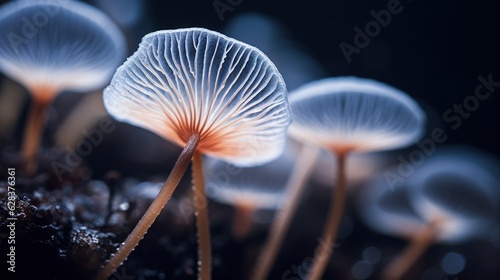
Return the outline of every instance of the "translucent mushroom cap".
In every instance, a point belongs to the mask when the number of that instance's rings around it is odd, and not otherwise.
[[[405,146],[413,143],[420,137],[423,131],[425,118],[423,111],[408,95],[390,86],[372,80],[353,77],[341,77],[339,78],[327,78],[306,84],[290,93],[290,104],[294,120],[290,128],[290,134],[295,138],[301,141],[318,144],[331,150],[340,151],[370,151],[392,149]]]
[[[363,182],[371,178],[389,165],[389,160],[387,155],[383,153],[360,153],[351,155],[349,159],[345,164],[348,171],[346,175],[346,179],[349,185],[355,185]],[[338,163],[330,151],[322,150],[316,161],[312,176],[316,181],[325,185],[331,185],[336,179],[338,170],[337,165]]]
[[[450,241],[456,241],[471,237],[478,237],[484,234],[494,219],[498,209],[500,187],[497,175],[492,173],[491,161],[479,154],[473,154],[466,150],[455,148],[436,153],[436,155],[428,159],[426,163],[416,170],[414,174],[408,181],[414,189],[412,197],[412,203],[415,209],[425,220],[438,222],[443,238]],[[496,169],[497,174],[500,169]]]
[[[285,147],[287,127],[290,121],[290,115],[285,86],[283,79],[271,61],[258,49],[213,31],[199,28],[191,28],[153,32],[145,36],[140,44],[138,49],[116,72],[111,83],[104,91],[104,103],[109,113],[117,119],[152,131],[183,147],[190,135],[197,132],[200,136],[198,151],[243,166],[264,163],[273,159],[280,155]]]
[[[263,165],[241,168],[220,160],[215,160],[207,161],[204,168],[207,190],[207,195],[215,200],[225,204],[234,205],[247,205],[255,208],[264,209],[275,209],[279,208],[283,200],[288,180],[294,167],[295,155],[289,147],[281,156],[274,160]]]
[[[120,30],[104,13],[86,4],[75,1],[47,1],[25,0],[7,3],[0,8],[0,70],[7,75],[23,84],[34,94],[41,92],[51,92],[56,93],[62,90],[88,90],[104,85],[108,80],[125,55],[126,47],[125,40]],[[35,96],[40,98],[44,96]]]

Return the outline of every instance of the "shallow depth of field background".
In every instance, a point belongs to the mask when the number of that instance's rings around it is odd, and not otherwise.
[[[461,105],[469,96],[474,95],[480,76],[500,83],[500,30],[499,3],[495,1],[440,1],[400,0],[401,13],[392,14],[390,24],[381,28],[359,52],[351,55],[349,63],[339,45],[344,42],[356,48],[354,27],[362,29],[374,19],[370,12],[385,9],[394,0],[374,1],[257,1],[253,0],[213,1],[151,1],[143,1],[143,13],[135,24],[123,27],[129,43],[129,55],[135,50],[143,35],[157,30],[190,27],[202,27],[221,32],[234,20],[247,13],[258,13],[272,18],[283,26],[284,36],[317,63],[315,75],[322,77],[350,75],[373,79],[389,84],[409,94],[422,106],[428,116],[427,131],[437,128],[444,129],[448,137],[445,143],[436,145],[467,144],[500,158],[500,85],[496,87],[487,100],[479,102],[477,109],[460,118],[461,124],[445,119],[443,115],[457,104]],[[108,170],[116,170],[127,176],[143,179],[167,175],[171,167],[171,162],[177,155],[180,149],[147,131],[117,123],[116,130],[104,136],[104,140],[85,160],[92,169],[92,177],[99,180]],[[500,228],[490,241],[476,241],[458,245],[435,245],[430,248],[411,279],[498,279],[500,275]],[[330,188],[311,189],[300,208],[297,218],[291,230],[295,233],[284,244],[284,248],[273,270],[271,279],[299,279],[297,271],[305,259],[311,257],[325,217]],[[384,257],[394,254],[406,244],[404,240],[376,234],[363,225],[357,217],[355,208],[349,202],[345,213],[351,219],[346,228],[347,235],[339,240],[339,246],[332,260],[336,267],[351,266],[361,259],[365,249],[372,246],[380,249]],[[53,145],[53,133],[84,95],[65,93],[58,97],[54,104],[56,115],[49,123],[43,143],[44,147]],[[466,265],[462,272],[454,277],[436,273],[444,256],[451,252],[458,252],[466,257]],[[26,103],[12,135],[0,143],[14,145],[20,142],[28,103]],[[339,275],[337,279],[351,279],[352,275]],[[126,9],[128,0],[115,9]],[[228,10],[217,12],[215,5],[222,9],[223,4]],[[376,265],[374,270],[381,270],[382,266]],[[0,84],[7,78],[1,75]],[[390,152],[397,157],[400,151]],[[283,275],[289,270],[289,278]],[[85,1],[95,5],[96,1]]]

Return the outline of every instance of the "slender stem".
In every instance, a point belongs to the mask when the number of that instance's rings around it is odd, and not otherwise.
[[[332,200],[328,216],[320,242],[316,249],[312,270],[308,273],[307,280],[317,280],[321,278],[326,268],[329,259],[333,251],[333,243],[335,242],[344,208],[346,191],[346,180],[345,165],[346,153],[342,152],[337,152],[337,183],[333,192]]]
[[[116,253],[105,265],[98,273],[95,279],[100,280],[104,280],[109,278],[129,255],[142,239],[165,205],[178,185],[189,164],[199,142],[199,134],[192,134],[189,138],[184,148],[176,162],[171,172],[159,193],[131,233],[130,233],[125,241],[120,247]]]
[[[436,237],[436,231],[434,226],[428,225],[423,228],[417,232],[413,237],[408,245],[403,252],[394,258],[384,270],[382,278],[386,280],[396,280],[401,279],[405,274],[411,267],[416,262],[435,239]]]
[[[207,202],[204,183],[202,161],[202,157],[199,152],[195,152],[193,159],[193,165],[192,169],[194,182],[193,193],[194,205],[196,209],[196,222],[198,237],[198,252],[199,256],[198,267],[198,279],[203,280],[207,280],[211,279],[211,252],[210,233],[208,217]]]
[[[30,111],[25,128],[23,141],[22,148],[23,168],[27,175],[30,176],[34,174],[37,168],[37,155],[41,140],[43,129],[45,125],[46,119],[45,113],[47,108],[50,103],[43,100],[34,99]]]
[[[236,239],[240,240],[246,237],[250,231],[252,227],[252,216],[255,211],[255,207],[251,205],[243,203],[235,205],[235,214],[233,220],[233,227],[232,229],[233,235]]]
[[[296,163],[287,184],[285,197],[281,210],[277,213],[272,225],[266,242],[257,260],[255,268],[251,280],[263,280],[267,279],[269,273],[282,244],[286,233],[287,232],[300,201],[308,178],[313,168],[320,151],[319,147],[315,147],[304,144],[301,150]]]

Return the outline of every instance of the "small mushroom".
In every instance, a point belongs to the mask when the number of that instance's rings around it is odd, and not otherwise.
[[[410,240],[409,246],[389,264],[384,271],[383,278],[393,280],[402,278],[407,271],[418,259],[432,243],[438,242],[447,243],[458,243],[475,238],[479,238],[486,233],[494,220],[494,216],[498,208],[498,180],[493,173],[493,169],[500,170],[487,155],[480,153],[471,153],[470,149],[458,148],[448,148],[437,152],[403,182],[399,182],[391,189],[385,179],[376,180],[363,190],[359,206],[362,217],[369,226],[379,232],[391,235],[396,235]]]
[[[275,210],[280,208],[283,203],[284,196],[288,180],[292,171],[296,157],[293,150],[289,147],[280,157],[266,164],[257,166],[241,168],[220,160],[214,160],[210,161],[205,164],[205,176],[207,183],[207,195],[213,199],[222,203],[234,206],[236,213],[233,225],[233,234],[235,238],[240,239],[244,238],[251,229],[252,221],[252,215],[256,210],[261,209]]]
[[[0,70],[13,79],[19,82],[28,89],[33,99],[33,103],[27,121],[22,148],[22,155],[27,173],[32,174],[36,168],[36,157],[45,121],[45,113],[46,109],[57,95],[64,90],[83,91],[88,91],[104,85],[125,55],[125,40],[120,30],[105,14],[89,5],[75,1],[51,1],[32,0],[28,1],[16,1],[5,4],[0,9]]]
[[[285,148],[286,132],[290,119],[290,114],[285,85],[283,79],[271,61],[258,49],[213,31],[199,28],[156,31],[145,36],[136,51],[116,72],[110,85],[105,89],[103,98],[107,110],[116,119],[147,129],[184,148],[158,196],[153,202],[135,228],[118,251],[98,274],[98,279],[106,279],[122,263],[142,238],[171,196],[192,159],[192,167],[199,247],[199,279],[210,279],[211,264],[209,232],[206,205],[202,203],[205,194],[202,165],[202,154],[218,158],[239,166],[249,166],[263,164],[279,156]]]
[[[337,178],[329,212],[321,239],[325,243],[318,247],[319,253],[307,278],[313,280],[320,279],[329,259],[330,250],[336,238],[344,206],[346,187],[346,156],[352,153],[368,152],[400,148],[413,143],[422,135],[425,117],[423,112],[417,104],[405,93],[385,84],[371,80],[353,77],[341,77],[324,79],[307,84],[299,88],[290,95],[290,104],[294,121],[289,131],[291,136],[300,141],[323,147],[335,154],[337,158]]]

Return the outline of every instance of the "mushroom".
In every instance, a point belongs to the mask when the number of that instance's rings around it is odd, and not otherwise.
[[[218,158],[239,166],[249,166],[263,164],[279,156],[285,148],[287,128],[291,120],[285,85],[283,79],[271,61],[258,49],[213,31],[197,28],[174,30],[158,31],[145,36],[134,54],[118,69],[103,96],[106,109],[116,119],[147,129],[184,148],[159,194],[118,251],[98,274],[98,279],[105,279],[122,263],[142,238],[171,196],[192,159],[193,163],[192,169],[199,245],[199,279],[210,279],[210,247],[208,221],[204,195],[204,186],[202,166],[202,154]]]
[[[13,79],[19,82],[28,89],[33,99],[33,104],[30,111],[25,129],[22,151],[23,160],[28,174],[32,174],[36,169],[36,157],[45,121],[45,113],[46,109],[60,92],[65,90],[80,91],[88,91],[104,85],[125,55],[125,40],[120,30],[105,14],[89,5],[75,1],[33,1],[18,1],[7,3],[0,8],[0,70]]]
[[[498,207],[497,199],[499,192],[497,184],[498,180],[490,168],[494,165],[484,153],[471,153],[469,149],[457,148],[445,148],[425,161],[423,165],[418,167],[412,175],[403,181],[399,181],[391,188],[386,179],[379,179],[375,180],[363,190],[359,205],[361,216],[370,227],[376,231],[386,234],[399,236],[411,240],[407,248],[386,267],[383,274],[384,279],[401,279],[408,270],[412,266],[431,244],[436,242],[447,243],[458,243],[475,238],[478,238],[487,233]]]
[[[353,77],[342,77],[338,78],[329,78],[309,83],[297,89],[290,97],[290,104],[294,121],[289,130],[291,136],[300,141],[320,146],[332,152],[337,158],[337,175],[335,189],[327,219],[321,239],[323,243],[318,249],[318,255],[308,275],[308,279],[316,280],[321,277],[328,261],[332,246],[335,240],[344,206],[346,187],[346,158],[350,153],[378,151],[403,147],[413,143],[422,135],[425,117],[423,112],[417,104],[405,93],[385,84],[371,80]]]
[[[221,160],[214,160],[210,161],[205,164],[205,177],[207,181],[207,195],[213,199],[222,203],[234,206],[236,213],[233,224],[233,234],[235,238],[242,239],[247,235],[251,228],[252,220],[252,216],[255,211],[260,209],[275,210],[280,208],[283,202],[285,192],[288,180],[292,171],[296,157],[293,150],[289,147],[280,157],[263,165],[241,168],[235,166]]]
[[[322,151],[319,147],[303,143],[298,154],[296,162],[292,170],[286,185],[279,211],[275,215],[266,241],[257,258],[254,270],[250,279],[257,280],[262,280],[267,279],[275,259],[282,244],[286,233],[291,223],[296,210],[298,206],[308,179],[312,172]],[[291,138],[289,142],[294,142]]]

